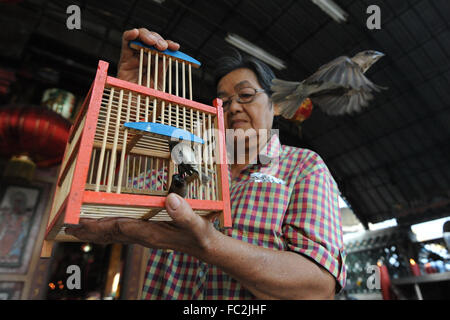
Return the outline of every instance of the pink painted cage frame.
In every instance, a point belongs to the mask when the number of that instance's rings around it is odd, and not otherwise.
[[[51,256],[51,250],[54,241],[78,241],[77,239],[64,233],[65,226],[78,224],[82,206],[86,204],[97,206],[108,205],[112,206],[140,208],[164,208],[166,196],[162,196],[138,194],[121,194],[110,192],[86,190],[86,184],[94,143],[94,139],[103,96],[106,86],[131,91],[135,94],[179,105],[209,114],[214,118],[214,125],[219,133],[215,143],[218,153],[219,161],[217,165],[218,200],[185,199],[195,211],[220,212],[220,223],[223,228],[231,227],[231,217],[225,137],[224,118],[221,99],[215,99],[212,106],[207,105],[154,89],[118,79],[107,75],[109,63],[103,61],[99,61],[95,78],[72,126],[60,170],[52,205],[41,255],[45,257]]]

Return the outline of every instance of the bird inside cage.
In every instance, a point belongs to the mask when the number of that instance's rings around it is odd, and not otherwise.
[[[134,122],[132,123],[125,123],[124,126],[142,133],[146,133],[168,139],[169,150],[171,161],[176,164],[177,169],[171,178],[173,183],[190,185],[196,179],[205,184],[209,183],[211,179],[205,171],[200,168],[198,159],[189,141],[203,144],[204,140],[191,133],[181,129],[163,124],[147,122]],[[155,187],[159,189],[167,190],[168,174],[168,166],[165,166],[162,160],[156,159],[151,168],[142,170],[142,164],[134,168],[133,180],[131,181],[134,187],[138,188],[142,185],[148,188]],[[186,139],[181,139],[183,137]]]

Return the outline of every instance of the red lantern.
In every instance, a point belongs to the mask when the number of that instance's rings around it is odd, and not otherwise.
[[[377,264],[380,270],[380,279],[381,291],[383,299],[384,300],[391,300],[391,291],[390,293],[391,287],[391,283],[389,273],[386,265],[385,265],[380,261],[378,261]]]
[[[25,162],[32,160],[39,167],[48,167],[59,164],[63,157],[70,129],[70,122],[55,112],[44,107],[32,106],[7,106],[0,108],[0,155],[16,159],[25,158]]]
[[[414,276],[420,276],[421,274],[421,272],[419,266],[414,260],[415,259],[410,259],[410,266],[411,272],[413,275]]]

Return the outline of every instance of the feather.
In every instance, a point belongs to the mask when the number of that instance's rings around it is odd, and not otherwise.
[[[287,119],[291,119],[295,114],[299,107],[305,99],[299,97],[298,99],[291,99],[280,102],[277,105],[278,111],[280,115]]]
[[[278,79],[273,79],[271,89],[274,93],[272,94],[271,98],[273,102],[276,106],[277,113],[287,119],[291,119],[295,114],[298,109],[306,98],[300,94],[301,90],[302,83],[298,82],[294,82],[286,81]]]
[[[379,59],[381,53],[368,50],[359,53],[352,58],[341,56],[322,66],[313,74],[302,82],[292,82],[276,79],[272,80],[272,99],[276,106],[277,113],[290,120],[306,98],[310,98],[313,104],[319,106],[324,113],[331,115],[339,115],[358,112],[369,105],[369,101],[373,99],[373,91],[378,92],[387,88],[376,85],[363,74],[369,67]]]
[[[273,79],[272,82],[271,90],[274,92],[271,97],[273,102],[276,103],[281,101],[296,91],[300,83],[298,82],[291,82],[277,79]]]

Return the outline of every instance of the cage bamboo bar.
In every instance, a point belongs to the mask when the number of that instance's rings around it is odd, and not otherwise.
[[[209,181],[195,181],[189,185],[186,200],[198,215],[220,212],[222,227],[231,227],[231,220],[223,116],[220,99],[213,100],[213,107],[193,101],[192,68],[198,68],[201,63],[179,52],[160,51],[137,42],[131,42],[130,47],[139,51],[139,68],[138,83],[127,82],[107,75],[108,63],[100,60],[95,79],[71,129],[59,175],[45,237],[43,256],[47,253],[51,241],[79,241],[63,232],[68,225],[78,225],[80,218],[129,217],[138,219],[156,213],[150,220],[167,222],[170,218],[164,207],[165,198],[168,194],[172,175],[178,171],[171,157],[167,138],[128,128],[123,124],[133,122],[159,123],[184,130],[203,139],[203,144],[191,144],[199,162],[194,168],[210,176]]]

